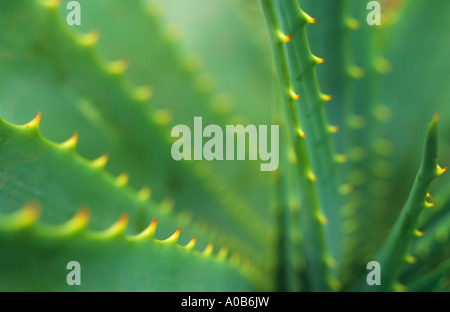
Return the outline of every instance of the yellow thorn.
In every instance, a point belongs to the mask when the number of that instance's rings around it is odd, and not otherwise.
[[[351,116],[348,122],[349,126],[355,129],[361,129],[366,126],[366,121],[364,117],[362,116],[356,115],[352,115],[354,116]]]
[[[196,237],[194,236],[191,240],[185,247],[187,249],[192,250],[194,248],[196,241]]]
[[[160,109],[154,113],[153,120],[159,125],[165,125],[169,123],[172,119],[173,118],[172,115],[169,110],[165,109]]]
[[[204,251],[203,250],[203,254],[204,256],[208,256],[212,254],[213,248],[213,244],[211,243],[209,243],[206,247]]]
[[[79,210],[78,211],[74,217],[69,221],[70,223],[70,227],[72,227],[75,229],[79,229],[84,228],[87,224],[89,220],[90,213],[88,209],[85,207],[84,207]]]
[[[398,283],[396,283],[393,287],[396,292],[405,292],[407,291],[407,287],[405,285]]]
[[[228,248],[225,246],[223,246],[219,251],[218,255],[218,259],[223,260],[227,257],[228,253]]]
[[[170,26],[169,24],[165,30],[165,36],[168,41],[172,43],[176,43],[180,41],[183,37],[185,32],[181,26],[176,24],[171,24]]]
[[[315,64],[321,64],[325,62],[325,59],[317,57],[318,56],[312,55],[313,61]]]
[[[147,201],[150,198],[151,194],[151,189],[147,187],[142,187],[144,188],[141,188],[138,194],[139,199],[143,201]]]
[[[317,178],[315,174],[310,170],[307,173],[308,179],[313,182],[317,181]]]
[[[89,47],[93,46],[98,42],[100,35],[98,31],[92,31],[88,33],[81,36],[80,36],[79,40],[80,44],[85,45],[83,46]]]
[[[289,35],[287,35],[281,32],[282,31],[277,31],[277,35],[281,42],[284,43],[289,42],[291,40],[291,36]]]
[[[328,282],[331,287],[332,290],[336,292],[339,292],[342,288],[342,284],[336,277],[332,276],[328,278]]]
[[[376,153],[377,153],[382,156],[388,156],[393,153],[394,148],[392,143],[389,140],[380,138],[381,139],[377,139],[373,146]]]
[[[437,166],[437,175],[439,176],[441,175],[448,170],[448,167],[441,168],[438,164]]]
[[[85,207],[84,207],[79,210],[78,211],[75,216],[70,219],[69,221],[64,224],[59,226],[59,227],[54,229],[53,232],[54,233],[58,235],[62,235],[72,233],[78,231],[79,231],[85,228],[89,220],[89,216],[90,214],[89,210]]]
[[[424,236],[425,234],[425,233],[421,231],[416,229],[414,232],[414,235],[418,237]]]
[[[129,217],[128,213],[123,213],[119,219],[114,226],[116,227],[117,233],[122,233],[125,231],[129,218]]]
[[[159,2],[155,2],[151,1],[153,2],[146,2],[146,8],[149,15],[157,17],[163,15],[167,8],[163,3]]]
[[[340,154],[339,155],[335,155],[335,159],[337,163],[343,163],[347,162],[349,157],[347,156],[349,155]]]
[[[125,231],[129,218],[129,217],[128,213],[123,213],[117,221],[109,228],[104,231],[99,233],[98,236],[103,238],[106,237],[110,237],[119,235],[125,233]]]
[[[415,257],[408,255],[405,256],[405,261],[412,264],[417,262],[417,259]]]
[[[103,154],[103,155],[96,159],[91,162],[92,166],[95,168],[104,168],[107,163],[109,158],[108,154]]]
[[[38,129],[39,127],[40,122],[42,114],[40,113],[42,112],[38,112],[37,116],[34,118],[29,122],[22,127],[29,128],[34,128]]]
[[[176,243],[178,240],[180,234],[181,228],[182,227],[178,227],[178,229],[168,238],[164,240],[163,241],[163,242],[170,243]]]
[[[76,145],[78,141],[78,137],[79,137],[77,132],[76,132],[72,135],[73,136],[64,142],[60,144],[60,147],[66,149],[75,149]]]
[[[61,3],[61,0],[51,0],[43,2],[43,5],[51,9],[55,9],[59,7]]]
[[[305,19],[307,23],[316,23],[316,19],[311,17],[312,16],[309,16],[306,12],[302,11],[303,16]]]
[[[355,79],[360,79],[364,77],[365,73],[363,69],[357,66],[351,66],[348,70],[348,72],[351,77]]]
[[[339,131],[339,127],[334,125],[329,125],[328,127],[328,131],[333,134],[338,132]]]
[[[426,196],[427,198],[432,199],[432,197],[430,193],[427,193]]]
[[[116,179],[116,185],[121,186],[123,186],[127,184],[129,179],[129,174],[126,172],[122,172]]]
[[[319,222],[323,225],[327,225],[328,224],[328,220],[327,219],[323,213],[319,212],[317,215],[317,218]]]
[[[440,118],[440,114],[437,112],[435,112],[433,118],[433,120],[437,122],[437,120],[438,122]]]
[[[147,226],[148,227],[138,234],[129,238],[132,240],[139,240],[141,239],[153,237],[154,234],[157,226],[157,220],[158,219],[154,218],[151,223]]]
[[[384,59],[380,59],[375,65],[375,70],[382,74],[387,74],[392,70],[392,66],[390,62]]]
[[[290,95],[291,99],[296,100],[300,99],[300,96],[296,94],[292,88],[290,88],[289,91],[289,97]]]
[[[350,156],[352,160],[356,161],[360,161],[364,160],[367,156],[367,151],[364,147],[356,146],[355,148],[354,146],[350,152]]]
[[[425,206],[426,208],[430,208],[434,206],[435,206],[436,203],[435,202],[431,203],[429,203],[425,201]]]
[[[111,73],[116,75],[124,73],[127,69],[129,65],[130,64],[126,61],[121,59],[110,63],[108,65],[108,71]]]
[[[172,198],[165,198],[160,204],[160,209],[165,212],[168,213],[172,210],[174,206],[174,202]]]
[[[133,93],[134,98],[139,101],[146,101],[150,99],[153,96],[154,92],[152,88],[148,86],[141,86],[143,87],[136,88]]]
[[[332,96],[331,95],[321,94],[320,93],[320,97],[322,101],[326,102],[332,100]]]
[[[334,269],[332,268],[336,267],[336,263],[337,264],[335,260],[332,256],[328,255],[325,257],[325,261],[327,265],[330,269]]]
[[[349,184],[345,184],[341,185],[341,186],[339,190],[343,195],[347,195],[351,193],[353,189],[353,186]]]
[[[235,253],[233,254],[232,254],[230,258],[230,262],[231,264],[236,265],[236,266],[241,264],[241,258],[240,254],[236,253]]]
[[[41,209],[39,205],[33,202],[29,202],[31,203],[28,203],[24,206],[17,212],[17,216],[21,226],[26,227],[31,225],[37,221],[41,213]]]
[[[392,112],[390,108],[388,106],[384,105],[378,105],[374,110],[374,115],[379,121],[383,122],[387,122],[391,120],[392,118]]]
[[[298,135],[302,138],[305,138],[306,136],[305,132],[299,127],[297,127],[297,131]]]
[[[298,163],[297,162],[297,157],[294,151],[292,150],[294,149],[289,149],[288,154],[288,159],[289,163],[294,164]]]
[[[197,72],[203,67],[204,61],[201,56],[195,53],[192,53],[188,55],[183,59],[183,68],[190,72]]]
[[[347,18],[346,20],[346,24],[349,29],[356,30],[360,28],[360,26],[361,26],[359,21],[353,18]]]

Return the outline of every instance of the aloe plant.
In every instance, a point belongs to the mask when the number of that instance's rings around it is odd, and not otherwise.
[[[67,1],[43,0],[0,0],[0,250],[0,289],[11,291],[355,291],[449,291],[450,265],[449,261],[450,203],[448,179],[444,174],[450,153],[449,136],[448,42],[447,37],[449,5],[443,0],[380,1],[383,13],[381,26],[367,25],[367,1],[349,0],[174,1],[116,0],[81,1],[81,25],[67,25]],[[202,116],[204,124],[228,125],[243,124],[280,124],[280,166],[275,172],[260,171],[258,161],[174,160],[171,156],[171,128],[179,124],[192,125],[195,116]],[[381,285],[369,285],[366,280],[369,261],[379,262]],[[81,285],[68,285],[73,260],[80,264]],[[185,33],[184,37],[168,26],[177,23]]]

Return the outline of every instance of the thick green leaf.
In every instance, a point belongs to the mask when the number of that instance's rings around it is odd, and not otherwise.
[[[431,183],[434,179],[446,170],[440,170],[437,164],[437,148],[438,144],[437,129],[438,120],[436,116],[429,126],[421,164],[409,197],[403,208],[401,213],[385,244],[376,258],[382,269],[381,278],[382,282],[381,286],[370,286],[364,285],[364,289],[393,291],[395,287],[402,264],[408,257],[408,251],[411,240],[415,233],[419,217],[424,208],[429,205],[426,200],[428,189]]]
[[[196,221],[219,233],[230,232],[245,254],[248,246],[254,246],[253,256],[269,261],[270,245],[266,243],[272,229],[263,221],[268,215],[252,213],[246,202],[240,199],[224,185],[220,179],[201,168],[182,162],[175,162],[170,155],[171,145],[169,140],[170,130],[160,124],[162,117],[147,109],[140,100],[133,97],[133,89],[127,85],[120,74],[111,73],[86,41],[95,39],[91,36],[80,38],[85,44],[80,44],[60,20],[54,8],[46,8],[35,1],[3,2],[1,13],[3,23],[8,26],[1,29],[2,68],[0,82],[6,92],[1,93],[1,100],[7,104],[1,112],[11,120],[21,119],[30,113],[30,107],[41,110],[51,129],[42,126],[42,132],[67,136],[57,141],[64,141],[76,131],[88,141],[88,154],[80,139],[79,148],[83,156],[94,158],[106,152],[112,155],[109,168],[115,174],[125,171],[130,173],[132,185],[147,185],[151,187],[153,196],[158,200],[170,198],[175,201],[175,210],[186,211],[196,216]],[[70,122],[63,122],[60,116],[70,116]],[[262,228],[267,229],[262,236],[255,233]]]
[[[50,226],[35,222],[39,211],[33,206],[27,206],[14,214],[0,217],[0,248],[4,251],[0,259],[0,290],[5,291],[188,291],[249,291],[258,289],[249,280],[245,273],[237,265],[223,259],[222,255],[206,255],[193,250],[191,245],[184,247],[178,245],[175,237],[171,237],[166,242],[153,239],[154,228],[150,228],[137,236],[125,236],[126,221],[122,220],[103,232],[94,232],[85,228],[89,217],[84,213],[80,213],[66,223],[58,226]],[[69,274],[74,268],[67,265],[72,261],[77,261],[80,266],[79,276],[81,285],[68,286],[67,279],[72,280]]]

